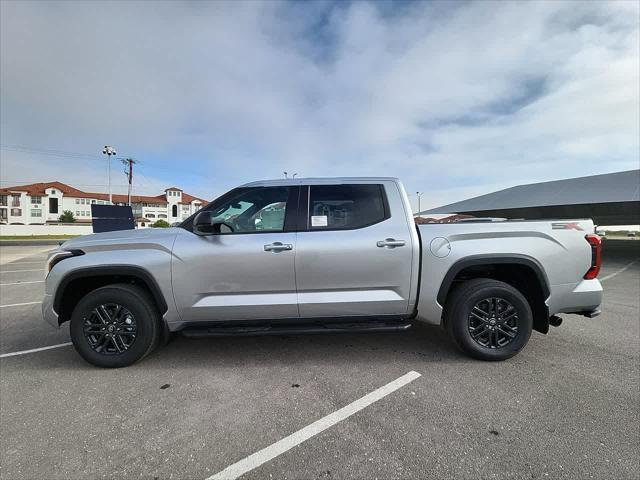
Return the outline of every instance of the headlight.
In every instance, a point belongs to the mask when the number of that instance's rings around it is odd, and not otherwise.
[[[65,259],[68,258],[85,254],[82,250],[74,249],[76,250],[55,250],[49,254],[46,263],[46,275],[48,275],[51,270],[56,264]]]

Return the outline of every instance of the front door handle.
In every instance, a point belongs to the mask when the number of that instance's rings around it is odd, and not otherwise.
[[[264,251],[269,252],[269,251],[274,252],[278,252],[288,250],[292,250],[293,248],[292,244],[284,244],[280,242],[275,242],[271,244],[264,245]]]
[[[377,241],[377,247],[387,247],[392,248],[404,246],[406,242],[403,240],[396,240],[392,238],[387,238],[387,239],[379,241]]]

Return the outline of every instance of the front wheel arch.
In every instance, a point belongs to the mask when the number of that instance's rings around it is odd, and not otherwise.
[[[105,266],[87,267],[72,271],[65,275],[58,285],[54,299],[53,307],[57,314],[59,324],[69,321],[75,307],[82,298],[93,290],[112,284],[123,283],[138,286],[147,292],[161,316],[167,312],[168,306],[156,281],[148,271],[140,267],[125,265],[111,265]]]

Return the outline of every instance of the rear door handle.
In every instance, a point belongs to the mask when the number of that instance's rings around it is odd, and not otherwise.
[[[379,241],[377,241],[377,247],[387,247],[392,248],[404,246],[406,242],[403,240],[396,240],[392,238],[387,238],[387,239]]]
[[[292,244],[284,244],[280,242],[275,242],[271,244],[264,245],[264,251],[269,252],[269,251],[274,252],[278,252],[288,250],[292,250],[293,248]]]

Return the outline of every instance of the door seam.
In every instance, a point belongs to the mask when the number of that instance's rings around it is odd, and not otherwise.
[[[294,284],[296,296],[296,300],[297,314],[300,319],[300,305],[298,289],[297,280],[297,248],[298,232],[293,232],[295,233],[294,240],[294,247],[293,249],[294,257],[293,261],[294,265]]]

